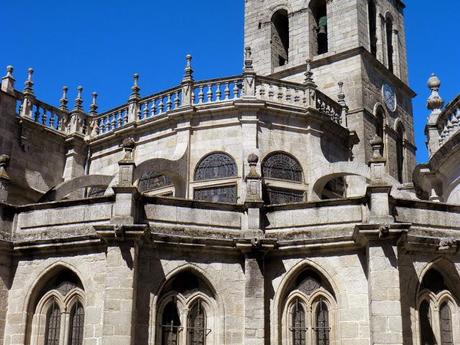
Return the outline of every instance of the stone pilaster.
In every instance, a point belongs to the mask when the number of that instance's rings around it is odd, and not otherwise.
[[[68,181],[74,178],[85,175],[85,163],[87,156],[87,146],[84,140],[81,136],[77,136],[73,135],[66,139],[66,143],[67,151],[65,156],[66,160],[64,169],[63,176],[64,181]]]
[[[397,247],[393,245],[390,241],[376,241],[369,241],[367,248],[368,266],[369,298],[370,318],[371,344],[390,345],[402,344],[403,340],[402,327],[402,318],[400,296],[400,284],[398,266],[398,257]]]
[[[243,238],[259,239],[264,236],[261,226],[261,208],[263,207],[262,192],[262,180],[260,175],[256,169],[259,160],[258,156],[254,154],[250,154],[248,157],[248,162],[250,167],[250,171],[246,177],[246,192],[245,205],[247,210],[246,214],[247,220],[247,227],[243,231]]]

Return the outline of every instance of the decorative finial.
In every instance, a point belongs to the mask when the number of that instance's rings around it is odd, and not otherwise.
[[[440,79],[433,73],[429,79],[428,82],[428,87],[431,91],[431,95],[428,99],[427,106],[428,109],[432,111],[432,114],[437,114],[441,113],[441,109],[444,105],[444,101],[443,100],[439,94],[441,83]]]
[[[383,141],[383,139],[379,136],[376,134],[370,142],[370,144],[372,148],[373,155],[373,159],[382,159]]]
[[[125,153],[123,160],[132,160],[133,158],[133,152],[136,145],[136,141],[131,137],[130,137],[123,139],[122,146]]]
[[[256,154],[252,153],[248,156],[247,160],[250,167],[250,170],[248,175],[247,176],[247,177],[254,178],[258,178],[260,177],[256,170],[257,165],[259,160],[259,158]]]
[[[193,81],[193,77],[192,60],[192,56],[189,54],[187,54],[186,57],[186,64],[185,73],[183,81]]]
[[[338,84],[339,88],[339,92],[337,98],[338,96],[338,103],[342,105],[342,106],[346,106],[345,97],[344,90],[343,92],[343,87],[344,83],[343,82],[339,82]]]
[[[139,90],[140,92],[140,87],[138,86],[139,76],[136,72],[133,76],[133,85],[131,88],[132,91],[129,99],[130,101],[133,100],[138,100],[140,97]]]
[[[313,78],[313,73],[311,67],[311,60],[309,59],[306,60],[307,69],[305,73],[305,83],[304,83],[307,87],[316,88],[317,88],[317,86],[314,81]]]
[[[6,74],[5,78],[10,78],[14,79],[13,75],[14,67],[10,65],[8,65],[6,69],[7,70],[7,74]]]
[[[78,86],[77,89],[77,97],[75,100],[75,104],[74,111],[81,111],[83,110],[82,106],[83,102],[82,96],[83,88],[82,86]]]
[[[244,59],[245,69],[246,71],[251,70],[253,70],[253,66],[252,51],[251,47],[247,46],[245,49],[245,61]]]
[[[60,100],[60,109],[64,111],[66,111],[68,110],[67,106],[68,102],[68,95],[67,97],[68,87],[63,85],[62,92],[63,90],[62,97]]]
[[[92,92],[92,102],[90,106],[90,114],[93,115],[97,115],[97,111],[98,107],[97,102],[97,96],[98,96],[96,92]]]
[[[32,78],[33,72],[34,72],[32,68],[29,68],[28,71],[28,77],[25,83],[24,94],[27,95],[32,95],[34,94],[33,87],[34,84]]]

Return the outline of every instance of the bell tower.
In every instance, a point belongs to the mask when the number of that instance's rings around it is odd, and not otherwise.
[[[360,141],[354,150],[354,159],[367,163],[372,156],[370,142],[376,135],[382,138],[384,144],[383,155],[387,160],[387,172],[403,183],[410,181],[415,162],[415,153],[412,112],[412,99],[415,95],[408,85],[408,79],[404,19],[405,4],[400,0],[245,0],[245,46],[252,47],[254,68],[257,74],[295,82],[304,82],[305,60],[311,60],[315,81],[320,89],[334,99],[339,92],[337,84],[342,81],[350,110],[347,120],[348,128],[356,132]]]

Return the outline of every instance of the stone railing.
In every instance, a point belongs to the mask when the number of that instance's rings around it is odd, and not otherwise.
[[[439,140],[439,147],[445,143],[459,131],[460,127],[460,95],[456,99],[446,106],[446,107],[439,116],[437,122],[440,133]]]
[[[133,93],[127,103],[104,113],[97,114],[96,96],[93,92],[93,102],[88,113],[83,112],[81,94],[82,88],[80,87],[75,106],[70,112],[67,108],[67,87],[61,100],[61,109],[46,104],[36,99],[33,93],[22,93],[15,90],[15,95],[17,104],[16,109],[18,116],[27,118],[39,124],[51,129],[68,134],[75,133],[93,138],[113,132],[130,124],[147,121],[157,117],[191,107],[199,107],[234,101],[244,97],[254,98],[271,103],[302,108],[312,108],[327,116],[336,123],[341,124],[344,107],[318,90],[314,84],[302,84],[249,74],[244,75],[195,82],[193,79],[183,81],[179,86],[144,98],[140,98],[137,83],[133,87]],[[243,87],[245,83],[253,85],[250,90]]]
[[[66,132],[65,124],[68,114],[64,111],[60,109],[40,101],[33,97],[29,97],[27,106],[24,103],[24,94],[18,91],[15,91],[16,103],[16,112],[17,116],[25,117],[37,123],[46,127],[57,131]],[[24,109],[25,105],[28,109]]]

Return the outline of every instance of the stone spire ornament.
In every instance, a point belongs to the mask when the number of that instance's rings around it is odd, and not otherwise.
[[[193,77],[192,60],[192,56],[189,54],[187,54],[186,57],[186,63],[185,72],[183,80],[185,82],[189,81],[193,81]]]
[[[311,60],[307,59],[306,62],[307,70],[306,68],[305,76],[305,80],[304,85],[310,88],[315,88],[316,90],[317,86],[315,82],[314,82],[312,69],[311,68]]]
[[[29,68],[28,71],[28,76],[26,81],[24,85],[25,85],[24,92],[23,90],[24,95],[33,95],[34,93],[33,86],[34,84],[32,78],[34,71],[32,68]]]
[[[431,111],[431,115],[439,115],[442,111],[442,107],[444,106],[444,102],[440,95],[439,94],[441,83],[440,79],[433,73],[429,79],[427,84],[429,89],[431,90],[431,94],[427,102],[427,108]]]
[[[14,86],[15,80],[13,76],[13,70],[14,70],[13,66],[10,65],[6,67],[7,73],[2,79],[1,86],[1,90],[5,92],[10,94],[14,94]]]
[[[63,91],[62,96],[60,100],[60,109],[64,111],[68,111],[67,104],[68,106],[68,88],[67,86],[63,86],[62,91]]]
[[[133,76],[133,85],[131,88],[132,91],[130,97],[129,96],[129,101],[135,101],[140,99],[140,88],[138,85],[139,78],[139,74],[135,73]]]
[[[82,111],[83,109],[82,105],[83,103],[82,95],[83,89],[83,87],[82,86],[78,86],[77,89],[77,96],[75,100],[75,105],[73,111]]]
[[[98,107],[97,102],[97,98],[98,94],[96,92],[92,92],[92,102],[90,106],[90,115],[95,116],[97,115],[97,111]]]
[[[252,51],[251,47],[247,46],[245,49],[245,53],[244,68],[245,72],[251,71],[252,72],[254,70],[253,67]]]

